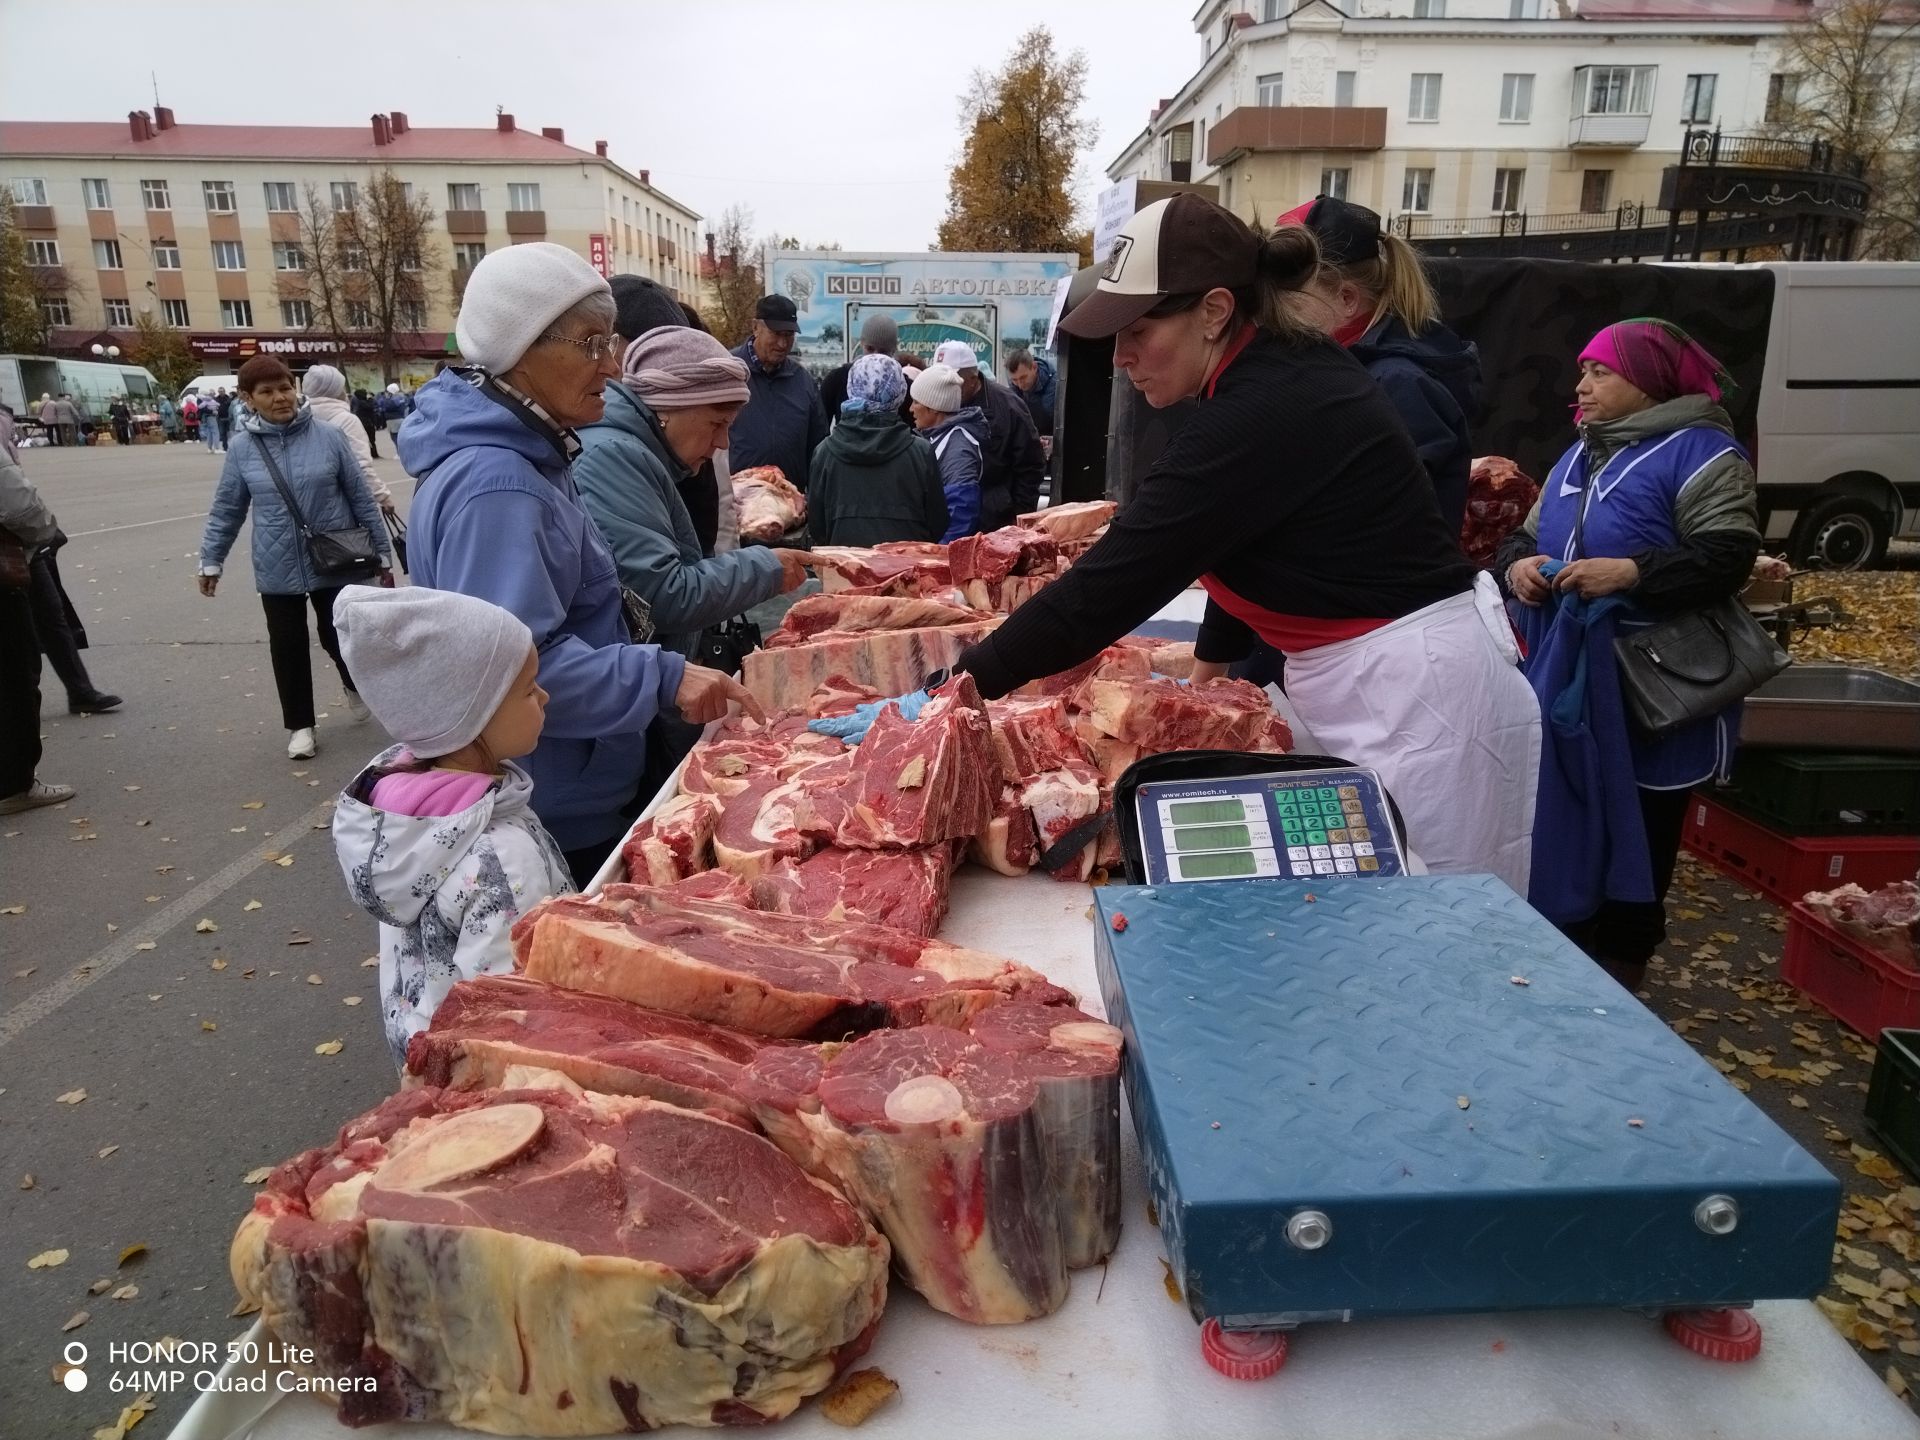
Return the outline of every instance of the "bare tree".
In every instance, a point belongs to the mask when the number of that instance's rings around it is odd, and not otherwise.
[[[353,295],[349,293],[348,275],[341,263],[334,213],[327,195],[311,180],[304,185],[304,207],[300,215],[300,231],[305,269],[282,277],[283,294],[308,300],[312,309],[308,332],[328,336],[344,352]]]
[[[751,332],[754,307],[763,293],[752,235],[754,219],[751,209],[736,204],[725,211],[715,232],[715,268],[712,280],[715,301],[714,312],[706,317],[715,334],[727,345],[737,344]]]
[[[1840,0],[1811,12],[1808,20],[1788,33],[1783,48],[1782,69],[1798,79],[1792,99],[1777,111],[1771,126],[1779,134],[1825,141],[1840,153],[1860,160],[1873,193],[1858,249],[1859,258],[1906,259],[1920,256],[1920,81],[1920,18],[1909,0]]]
[[[353,205],[332,217],[337,255],[355,260],[351,275],[362,287],[385,378],[396,377],[397,334],[424,329],[433,287],[429,277],[438,275],[445,266],[433,228],[436,212],[424,196],[418,196],[388,168],[357,190]]]

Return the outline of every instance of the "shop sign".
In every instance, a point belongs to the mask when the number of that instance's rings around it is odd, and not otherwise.
[[[597,272],[604,277],[610,277],[607,237],[603,234],[590,234],[588,238],[590,263]]]

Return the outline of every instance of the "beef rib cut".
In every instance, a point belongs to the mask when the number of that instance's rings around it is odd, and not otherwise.
[[[943,844],[903,850],[853,850],[831,847],[800,861],[782,861],[752,884],[752,900],[756,909],[835,920],[846,919],[894,927],[925,937],[934,937],[947,912],[953,865],[952,846]]]
[[[975,581],[993,584],[1015,574],[1035,574],[1047,570],[1059,554],[1058,543],[1054,538],[1019,526],[1006,526],[994,531],[966,536],[948,543],[948,563],[953,584],[963,587]]]
[[[638,882],[666,886],[713,867],[713,834],[721,812],[719,804],[711,794],[685,792],[664,803],[654,815],[636,826],[621,849],[627,878]]]
[[[792,484],[777,466],[761,466],[733,472],[731,481],[739,515],[739,530],[742,540],[772,543],[800,525],[807,515],[805,495]]]
[[[768,711],[798,711],[827,680],[835,677],[893,696],[917,691],[928,674],[951,666],[965,648],[983,638],[998,623],[997,618],[913,629],[857,633],[827,632],[805,643],[777,649],[759,649],[748,654],[742,661],[742,683]]]
[[[1105,500],[1057,504],[1041,510],[1020,515],[1016,518],[1019,526],[1036,531],[1062,542],[1086,538],[1109,523],[1118,508],[1115,502]]]
[[[929,599],[841,594],[818,594],[803,599],[789,609],[778,628],[766,640],[767,649],[781,649],[804,643],[826,634],[852,634],[937,627],[945,625],[991,623],[993,615]]]
[[[1197,685],[1184,685],[1172,680],[1118,680],[1095,677],[1086,681],[1083,707],[1090,722],[1099,731],[1150,754],[1181,750],[1214,748],[1282,753],[1291,748],[1291,733],[1263,690],[1245,681],[1220,679]]]
[[[675,1424],[755,1423],[787,1415],[863,1348],[884,1307],[888,1245],[838,1192],[808,1176],[768,1140],[733,1122],[643,1098],[584,1093],[557,1074],[533,1072],[538,1088],[460,1092],[426,1088],[403,1091],[347,1125],[332,1145],[306,1152],[277,1168],[238,1229],[229,1254],[234,1281],[280,1343],[311,1351],[313,1374],[374,1385],[342,1392],[340,1419],[354,1426],[402,1419],[435,1420],[507,1435],[587,1435]]]

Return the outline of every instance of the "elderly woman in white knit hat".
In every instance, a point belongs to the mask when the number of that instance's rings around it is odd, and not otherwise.
[[[389,488],[374,467],[368,431],[352,410],[344,373],[334,366],[319,364],[311,367],[301,379],[301,392],[307,398],[312,419],[340,431],[346,440],[365,483],[382,511],[389,515],[395,513],[395,503]]]
[[[621,348],[609,284],[581,256],[556,244],[527,243],[492,252],[470,273],[455,334],[466,365],[447,369],[416,393],[417,410],[398,435],[399,458],[418,483],[411,509],[409,548],[416,583],[491,600],[527,624],[540,655],[539,680],[551,696],[545,732],[528,761],[539,817],[562,846],[575,879],[586,884],[645,800],[646,731],[657,716],[674,712],[695,725],[719,718],[734,701],[758,717],[759,707],[736,681],[652,643],[645,605],[622,586],[613,555],[577,494],[569,468],[581,449],[574,429],[602,419],[606,384],[617,375]]]

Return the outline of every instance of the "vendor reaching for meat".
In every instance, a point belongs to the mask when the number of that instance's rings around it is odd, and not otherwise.
[[[1526,893],[1541,724],[1495,587],[1462,557],[1402,420],[1360,363],[1312,322],[1308,292],[1324,263],[1311,230],[1292,225],[1263,239],[1230,213],[1192,194],[1149,205],[1122,229],[1095,292],[1060,322],[1075,337],[1116,336],[1115,362],[1156,409],[1193,397],[1201,403],[1097,544],[958,661],[989,699],[1078,664],[1141,624],[1198,577],[1211,597],[1196,646],[1195,682],[1218,677],[1260,638],[1286,652],[1289,700],[1326,751],[1377,770],[1404,813],[1409,845],[1437,872],[1491,872]]]

